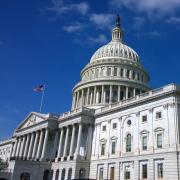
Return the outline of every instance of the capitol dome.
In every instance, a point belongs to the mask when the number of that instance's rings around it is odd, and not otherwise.
[[[128,60],[130,61],[139,62],[139,57],[137,53],[130,47],[126,45],[121,42],[120,37],[119,40],[113,40],[106,45],[105,45],[101,47],[95,52],[91,58],[90,62],[94,62],[102,59],[106,59],[115,58],[119,59],[119,58]]]
[[[73,89],[73,95],[72,110],[83,106],[96,109],[97,108],[106,106],[113,103],[117,103],[145,92],[151,89],[148,84],[149,80],[149,76],[140,61],[138,54],[131,48],[123,42],[123,32],[120,25],[120,18],[118,15],[116,18],[116,26],[112,30],[112,40],[107,44],[99,48],[92,56],[89,63],[85,66],[81,72],[81,80]]]

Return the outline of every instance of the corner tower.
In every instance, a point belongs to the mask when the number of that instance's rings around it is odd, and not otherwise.
[[[116,16],[115,26],[112,30],[112,40],[107,44],[101,47],[94,53],[89,62],[84,68],[81,72],[81,80],[73,89],[73,95],[72,110],[84,106],[95,109],[106,106],[110,104],[119,102],[150,90],[148,84],[149,80],[149,76],[140,61],[138,54],[130,47],[123,43],[123,32],[120,23],[120,16]]]

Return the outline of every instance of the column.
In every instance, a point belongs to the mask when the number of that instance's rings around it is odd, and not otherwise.
[[[96,95],[97,87],[95,85],[94,90],[94,95],[93,104],[96,104]]]
[[[45,136],[43,146],[42,152],[41,159],[43,159],[45,155],[45,151],[47,146],[49,131],[48,127],[45,132]]]
[[[72,146],[74,146],[75,132],[75,127],[76,129],[75,123],[73,126],[71,140],[70,151],[69,155],[70,157],[73,156],[73,151],[74,147]]]
[[[21,138],[23,138],[22,142],[19,156],[22,158],[23,156],[23,152],[25,144],[25,135]]]
[[[53,153],[53,158],[56,157],[57,145],[59,133],[58,129],[55,135],[55,138],[53,148],[53,152],[52,155]]]
[[[89,88],[88,86],[86,97],[86,105],[90,104],[89,103]]]
[[[77,94],[76,107],[76,108],[79,107],[79,92],[78,90]]]
[[[20,138],[19,136],[17,142],[18,140],[17,145],[17,147],[15,157],[18,157],[19,151],[20,142]]]
[[[104,104],[104,85],[102,85],[101,100],[101,104]]]
[[[35,155],[37,148],[38,142],[37,144],[40,132],[38,130],[35,135],[35,140],[33,149],[32,154],[32,159],[35,159]]]
[[[92,103],[93,100],[93,92],[91,90],[90,95],[90,106],[93,102]]]
[[[27,136],[26,140],[24,153],[23,156],[25,159],[27,157],[28,149],[30,137],[30,134],[25,135]]]
[[[75,105],[75,94],[73,94],[73,98],[72,105],[72,111],[74,109]]]
[[[84,89],[82,89],[81,100],[81,104],[83,107],[84,103]]]
[[[133,95],[135,98],[136,94],[136,88],[133,88]]]
[[[31,139],[28,153],[27,159],[30,159],[32,154],[32,150],[34,138],[35,133],[34,135],[34,133],[35,132],[31,133]]]
[[[64,148],[63,157],[66,157],[67,155],[67,148],[69,136],[69,126],[67,126],[66,134]]]
[[[41,130],[39,143],[37,153],[37,159],[39,159],[41,154],[42,144],[44,133],[44,132],[45,131]]]
[[[60,136],[59,145],[57,158],[60,158],[61,156],[62,142],[64,135],[64,130],[65,129],[61,128],[61,132]]]
[[[112,103],[112,85],[110,85],[110,93],[109,98],[109,102]]]
[[[118,103],[120,100],[121,90],[121,86],[119,84],[118,89]]]
[[[126,87],[126,97],[125,95],[126,99],[128,99],[128,92],[129,90],[127,86]]]
[[[82,129],[82,124],[79,124],[79,128],[78,133],[77,143],[76,156],[79,155],[80,143],[81,143]]]
[[[13,147],[12,157],[14,157],[16,153],[17,143],[17,138]]]

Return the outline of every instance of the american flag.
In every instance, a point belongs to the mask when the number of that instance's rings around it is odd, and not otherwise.
[[[44,87],[44,85],[40,85],[33,89],[34,92],[43,92],[44,90],[45,85]]]

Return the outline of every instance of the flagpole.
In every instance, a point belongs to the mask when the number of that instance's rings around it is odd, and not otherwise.
[[[41,114],[43,103],[45,90],[45,84],[44,87],[41,98],[40,108],[40,112]]]

